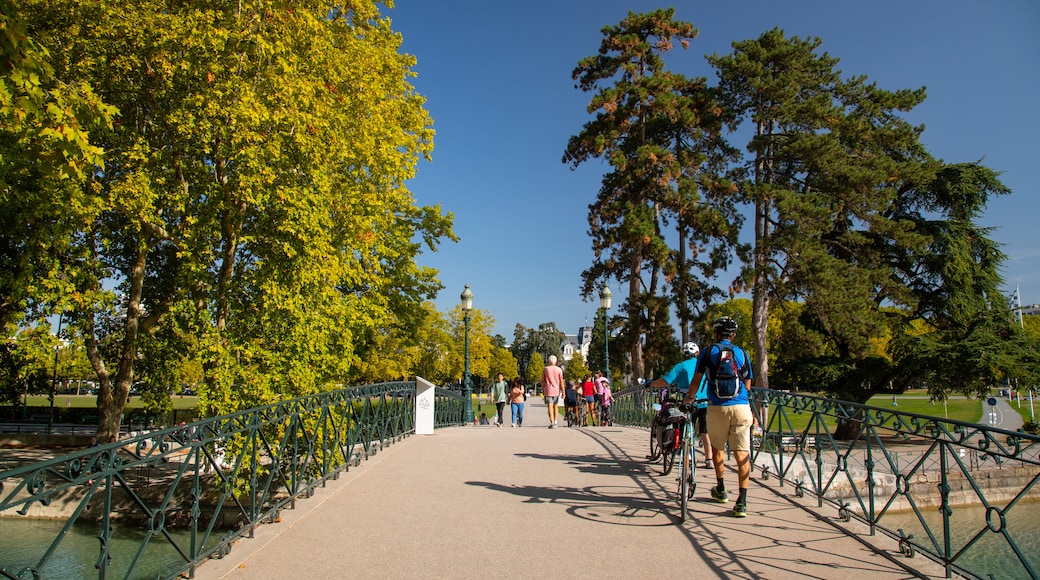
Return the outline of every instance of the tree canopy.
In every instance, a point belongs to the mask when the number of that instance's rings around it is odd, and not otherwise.
[[[435,207],[417,207],[405,184],[432,147],[433,130],[422,99],[408,82],[415,58],[399,52],[401,39],[371,1],[332,9],[324,2],[209,3],[205,7],[161,0],[126,2],[30,0],[19,7],[30,36],[46,50],[56,77],[91,90],[118,115],[118,122],[90,133],[90,145],[104,151],[104,165],[95,162],[79,189],[91,210],[77,220],[52,278],[62,280],[72,299],[49,307],[65,314],[82,337],[100,382],[101,435],[116,431],[142,348],[157,357],[165,344],[167,358],[187,347],[203,362],[206,383],[199,396],[205,412],[224,412],[318,390],[356,378],[400,373],[389,366],[377,371],[359,361],[403,336],[425,316],[422,304],[441,288],[434,272],[415,263],[419,252],[453,236],[452,216]],[[78,210],[78,205],[60,204],[52,210],[61,217]]]
[[[593,159],[603,159],[611,165],[595,201],[588,207],[594,262],[582,275],[582,294],[588,298],[612,278],[627,284],[627,298],[622,308],[627,314],[627,331],[619,335],[618,347],[627,351],[634,375],[644,376],[644,360],[657,361],[671,338],[670,307],[678,308],[683,338],[687,337],[695,304],[705,305],[721,293],[711,284],[704,284],[729,264],[742,218],[729,199],[733,184],[714,171],[733,153],[721,137],[724,118],[704,77],[691,79],[667,70],[663,56],[678,45],[685,49],[699,32],[689,23],[674,20],[674,8],[643,14],[631,13],[617,25],[605,27],[598,54],[581,59],[571,75],[579,89],[593,93],[587,111],[595,116],[568,143],[562,161],[576,167]],[[669,247],[666,231],[674,227],[681,243],[677,249]],[[687,251],[701,260],[687,261]],[[691,269],[701,272],[700,278],[690,276]],[[666,298],[670,286],[673,299]],[[655,338],[644,343],[642,336]]]
[[[711,339],[710,318],[719,314],[718,299],[750,289],[752,306],[741,326],[754,350],[756,386],[770,387],[770,364],[778,364],[784,388],[810,385],[854,400],[924,382],[940,391],[980,392],[1006,377],[1033,378],[1038,342],[1009,327],[1011,316],[1000,290],[1003,254],[977,221],[991,196],[1010,194],[995,172],[978,162],[949,163],[933,158],[919,140],[924,128],[910,124],[904,117],[925,99],[925,89],[885,90],[861,76],[846,76],[838,67],[839,60],[821,51],[821,39],[789,37],[777,27],[754,39],[734,42],[732,53],[706,57],[719,83],[688,79],[666,69],[662,55],[678,44],[686,48],[697,33],[691,24],[674,20],[674,10],[629,15],[617,25],[605,27],[599,53],[581,60],[572,75],[581,91],[595,91],[587,110],[594,116],[568,143],[563,161],[575,166],[595,157],[610,163],[588,217],[595,260],[583,274],[583,293],[590,295],[597,281],[612,277],[630,284],[617,341],[627,349],[635,375],[656,374],[655,363],[672,359],[671,312],[679,315],[680,340]],[[744,265],[738,277],[722,289],[715,278],[737,260]],[[754,241],[745,244],[738,236],[745,213],[752,219]],[[745,145],[734,149],[721,135],[750,135]],[[664,235],[669,224],[679,224],[674,235]],[[775,353],[769,350],[777,344],[790,345]]]

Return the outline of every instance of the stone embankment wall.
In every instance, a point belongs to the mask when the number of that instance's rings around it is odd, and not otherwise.
[[[1020,494],[1040,474],[1040,468],[1032,466],[1003,466],[973,470],[967,473],[959,470],[948,471],[947,482],[950,488],[949,501],[951,506],[983,505],[979,494],[991,505],[1003,506]],[[927,470],[905,478],[901,485],[909,488],[909,494],[919,508],[937,507],[942,503],[939,487],[943,480],[942,473],[937,470]],[[839,475],[823,495],[828,499],[836,501],[840,500],[855,504],[856,498],[852,483],[864,498],[867,493],[867,473],[865,469],[849,469],[846,476]],[[886,501],[897,492],[897,479],[894,475],[875,472],[875,499]],[[787,473],[787,480],[800,481],[808,487],[809,479],[803,466],[796,463]],[[905,495],[897,494],[896,501],[889,511],[904,511],[913,509]],[[1040,485],[1034,485],[1023,497],[1031,501],[1040,501]],[[830,468],[824,467],[825,480],[829,478]],[[758,467],[764,466],[760,459]]]

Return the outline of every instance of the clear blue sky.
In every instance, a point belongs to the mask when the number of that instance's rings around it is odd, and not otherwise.
[[[595,315],[599,300],[583,301],[579,293],[582,271],[592,262],[587,221],[588,205],[595,199],[604,167],[594,162],[573,171],[560,161],[567,142],[589,119],[586,108],[590,95],[575,89],[570,75],[578,60],[598,51],[603,26],[618,23],[629,11],[646,12],[671,5],[639,0],[530,0],[523,2],[460,0],[397,0],[395,9],[384,11],[404,40],[402,50],[417,57],[415,88],[426,97],[436,132],[433,162],[423,162],[409,186],[420,205],[440,204],[455,215],[455,230],[461,239],[420,256],[419,263],[438,269],[445,288],[435,301],[443,312],[453,307],[467,282],[475,295],[474,306],[495,317],[494,331],[510,339],[517,322],[529,327],[551,321],[570,334]],[[1040,133],[1040,5],[1036,0],[875,0],[867,3],[824,0],[742,0],[738,2],[677,2],[676,18],[692,23],[701,33],[684,54],[669,59],[670,67],[689,76],[716,78],[703,56],[732,52],[731,42],[755,38],[777,25],[789,36],[820,37],[824,51],[837,58],[844,76],[864,75],[886,90],[927,87],[928,99],[907,117],[926,128],[922,140],[934,156],[949,162],[982,161],[996,170],[1013,193],[992,201],[982,221],[1009,256],[1004,273],[1008,293],[1019,287],[1023,304],[1040,303],[1040,245],[1036,242],[1040,165],[1036,143]],[[614,313],[624,298],[615,281]]]

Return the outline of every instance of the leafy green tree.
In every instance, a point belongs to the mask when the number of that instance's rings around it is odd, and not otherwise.
[[[534,331],[531,339],[531,343],[534,350],[543,355],[543,360],[547,360],[551,356],[556,356],[562,363],[562,345],[566,339],[566,335],[563,331],[559,330],[555,322],[547,322],[539,325],[538,329]]]
[[[422,338],[419,342],[419,355],[414,368],[415,375],[419,376],[436,384],[446,384],[451,381],[457,379],[459,375],[454,374],[456,366],[455,346],[456,342],[451,330],[451,326],[446,315],[438,311],[432,302],[424,302],[423,307],[424,316],[422,320]]]
[[[455,351],[454,340],[448,332],[449,325],[446,316],[438,311],[432,303],[427,301],[417,305],[404,304],[404,311],[395,309],[397,316],[388,320],[385,326],[368,328],[359,338],[357,345],[358,362],[347,375],[347,383],[369,383],[390,380],[405,380],[418,376],[437,383],[447,383],[452,377],[452,365],[446,364],[443,353]]]
[[[23,329],[15,335],[8,338],[0,345],[0,402],[17,408],[21,406],[20,398],[26,395],[39,395],[49,393],[52,386],[53,350],[58,344],[47,324],[41,324],[34,327]]]
[[[1026,334],[1036,339],[1040,339],[1040,316],[1032,315],[1027,316],[1022,316],[1020,326]]]
[[[738,298],[716,304],[707,310],[699,321],[696,329],[699,340],[698,344],[705,346],[714,342],[714,333],[712,325],[715,320],[722,317],[728,317],[734,319],[738,325],[737,333],[733,340],[734,344],[745,346],[751,344],[753,331],[751,323],[752,315],[752,301],[745,298]]]
[[[895,322],[903,324],[895,334],[889,348],[897,364],[890,379],[899,390],[924,381],[937,396],[955,391],[982,396],[1000,380],[1015,379],[1034,385],[1039,377],[1035,362],[1040,354],[1040,341],[1024,331],[1014,318],[1002,290],[1001,267],[1006,258],[997,244],[988,237],[989,230],[976,224],[990,196],[1010,193],[993,170],[976,163],[942,165],[931,180],[920,184],[908,183],[894,210],[899,217],[915,224],[916,228],[928,236],[929,243],[921,248],[897,248],[892,251],[897,275],[910,281],[909,287],[915,299],[914,308]],[[926,323],[922,333],[907,323],[918,321]]]
[[[939,400],[954,392],[982,395],[1000,380],[1032,380],[1039,344],[1016,328],[1001,289],[1000,267],[1004,257],[985,229],[974,224],[990,196],[1008,193],[993,171],[978,164],[948,165],[925,160],[920,171],[908,174],[884,212],[892,219],[912,226],[918,243],[905,243],[906,238],[867,231],[861,233],[863,242],[856,253],[858,262],[873,264],[873,309],[848,301],[821,305],[819,297],[832,295],[822,283],[820,293],[800,303],[786,303],[782,339],[769,343],[781,345],[776,376],[783,386],[824,391],[840,398],[862,402],[879,393],[899,393],[912,386],[925,384]],[[861,308],[865,315],[884,320],[885,326],[866,337],[846,337],[861,330],[860,326],[837,323],[834,307]],[[839,425],[839,436],[854,436],[854,421]],[[907,305],[897,307],[880,305],[897,302],[896,296]]]
[[[496,344],[492,344],[491,350],[489,379],[493,381],[496,374],[500,372],[509,380],[520,377],[516,359],[510,351]]]
[[[517,361],[519,371],[523,377],[527,377],[527,371],[534,351],[534,347],[531,341],[533,335],[524,325],[517,323],[514,328],[513,342],[509,349]]]
[[[545,365],[545,361],[540,353],[534,352],[531,356],[530,360],[524,375],[523,376],[525,384],[532,385],[539,383],[541,379],[541,375]]]
[[[142,336],[139,345],[139,359],[135,365],[134,384],[139,390],[147,410],[157,413],[168,411],[172,408],[171,393],[178,393],[182,391],[181,383],[188,382],[181,372],[185,369],[185,360],[189,355],[197,350],[194,338],[177,312],[167,316],[150,332]],[[183,303],[176,305],[183,307]]]
[[[492,343],[490,333],[495,323],[495,319],[490,315],[479,309],[474,309],[469,312],[469,346],[470,372],[473,377],[478,377],[485,380],[491,377],[492,372],[499,372],[492,369],[491,363],[492,357]],[[464,372],[464,358],[465,326],[461,306],[456,305],[449,315],[451,322],[452,345],[450,350],[453,359],[450,365],[453,371],[451,376],[461,378]]]
[[[274,1],[260,6],[221,1],[200,7],[162,0],[126,2],[34,0],[24,3],[28,29],[51,52],[58,77],[90,84],[104,101],[118,107],[121,122],[99,137],[106,165],[90,182],[101,209],[80,227],[73,280],[78,301],[71,315],[99,379],[100,436],[116,432],[143,339],[183,302],[195,310],[185,315],[207,378],[199,399],[205,412],[222,413],[342,384],[358,364],[374,328],[390,326],[422,312],[416,307],[440,289],[434,272],[414,263],[422,245],[432,248],[443,238],[454,239],[450,217],[435,207],[417,207],[405,183],[432,147],[431,120],[408,81],[415,58],[398,52],[401,39],[371,1],[361,1],[339,10],[317,1]]]
[[[771,301],[801,298],[844,357],[864,357],[869,337],[882,332],[886,321],[876,306],[883,301],[905,305],[906,292],[891,284],[891,267],[873,251],[872,240],[881,236],[903,246],[922,243],[907,223],[892,219],[888,212],[897,193],[895,182],[922,173],[921,156],[907,154],[921,149],[917,141],[921,128],[911,126],[898,115],[923,101],[924,89],[891,92],[880,89],[860,76],[842,80],[836,59],[818,52],[820,39],[787,38],[781,29],[770,30],[755,40],[734,43],[733,54],[708,59],[718,70],[722,99],[737,116],[753,125],[754,133],[748,147],[751,152],[739,188],[743,197],[753,205],[755,241],[749,272],[754,303],[752,320],[757,384],[769,387],[768,326]]]
[[[606,329],[603,309],[597,309],[597,314],[593,322],[592,335],[592,339],[589,348],[589,353],[587,359],[587,363],[590,368],[597,369],[604,369],[606,360],[604,355],[609,355],[609,342],[605,346],[606,339],[605,335]]]
[[[948,164],[932,159],[919,141],[922,128],[910,125],[901,117],[925,99],[924,89],[885,91],[861,77],[841,78],[836,59],[818,52],[821,40],[789,38],[775,28],[755,40],[735,43],[733,54],[709,59],[719,70],[721,98],[740,117],[755,126],[741,192],[755,208],[755,244],[751,272],[754,304],[752,315],[757,385],[768,386],[770,361],[779,360],[787,381],[822,389],[848,400],[862,401],[879,392],[899,392],[923,380],[935,385],[937,396],[952,389],[981,393],[998,378],[1027,372],[1034,350],[1008,328],[1010,317],[1000,286],[999,268],[1004,256],[975,221],[991,196],[1009,193],[991,170],[979,164]],[[795,303],[783,317],[786,348],[778,357],[769,356],[771,303]]]
[[[665,70],[664,56],[678,43],[685,49],[698,33],[691,24],[674,20],[674,9],[642,14],[631,13],[617,25],[605,27],[599,53],[581,60],[571,75],[581,90],[595,92],[587,110],[596,114],[569,142],[563,160],[575,167],[594,158],[607,160],[612,170],[604,177],[596,202],[590,205],[589,220],[595,258],[592,266],[583,273],[582,295],[592,296],[603,282],[612,278],[627,284],[625,328],[618,346],[627,349],[635,375],[644,375],[644,358],[657,362],[667,341],[656,341],[670,332],[668,293],[677,307],[685,337],[692,315],[691,303],[708,300],[719,292],[688,275],[693,268],[709,279],[726,266],[742,220],[731,200],[732,185],[714,173],[731,152],[721,138],[724,110],[717,106],[704,78],[692,79]],[[670,248],[664,232],[674,224],[681,244],[677,251]],[[709,259],[689,263],[686,251],[703,252]],[[656,349],[644,356],[642,336],[655,337],[648,345]]]
[[[510,349],[517,361],[520,376],[524,377],[535,376],[537,381],[540,377],[542,369],[549,356],[555,355],[562,363],[562,346],[566,338],[566,334],[558,329],[556,323],[552,322],[540,323],[537,329],[528,328],[518,323],[514,329],[514,339]],[[534,354],[540,355],[536,365],[535,363]]]
[[[563,367],[565,380],[580,381],[583,377],[591,374],[590,368],[586,365],[585,360],[580,351],[576,351],[570,360]]]
[[[0,326],[10,332],[9,325],[21,323],[23,317],[38,318],[68,309],[76,300],[69,281],[76,273],[75,264],[61,262],[76,237],[77,229],[99,212],[99,202],[87,182],[93,168],[102,166],[102,148],[97,144],[96,131],[110,126],[116,110],[102,101],[89,84],[67,76],[53,67],[54,55],[27,26],[20,4],[0,0],[0,110]]]

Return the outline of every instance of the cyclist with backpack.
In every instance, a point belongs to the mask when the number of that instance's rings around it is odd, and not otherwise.
[[[707,392],[709,403],[707,414],[707,423],[717,484],[711,491],[712,498],[719,503],[728,503],[728,495],[724,483],[724,452],[727,441],[737,463],[738,479],[738,497],[732,513],[734,517],[745,517],[747,513],[747,490],[750,478],[751,427],[758,422],[751,408],[749,399],[752,375],[750,360],[746,352],[731,342],[738,328],[736,321],[729,317],[723,317],[716,320],[713,325],[716,343],[710,347],[702,350],[697,360],[696,371],[690,384],[698,384],[706,375],[708,385]],[[692,403],[692,396],[687,394],[684,403]]]

